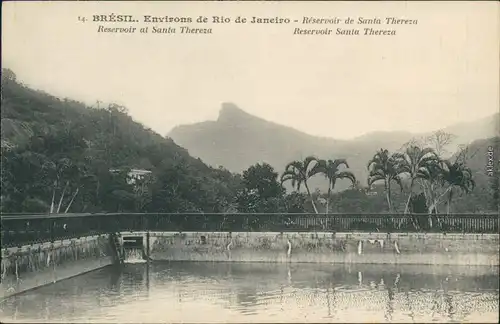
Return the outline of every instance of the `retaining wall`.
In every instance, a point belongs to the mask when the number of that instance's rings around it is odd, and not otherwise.
[[[151,232],[150,237],[150,257],[154,260],[187,261],[226,261],[249,262],[302,262],[327,263],[407,264],[464,265],[476,265],[499,266],[499,234],[430,234],[408,233],[389,234],[375,233],[328,233],[324,232],[310,233],[270,233],[248,232],[187,232],[183,233],[169,232]]]
[[[428,234],[406,233],[392,234],[372,233],[329,233],[323,232],[307,233],[211,232],[150,232],[150,259],[155,260],[182,261],[202,261],[292,263],[388,264],[499,266],[499,234]],[[108,235],[103,235],[6,249],[2,250],[0,294],[0,299],[25,291],[111,265],[114,261]],[[134,233],[130,236],[145,235],[144,233]],[[121,233],[124,237],[130,233]]]
[[[59,241],[52,243],[35,244],[18,248],[9,248],[2,250],[0,294],[0,299],[48,284],[75,276],[113,264],[113,258],[108,235],[101,235],[69,240]]]

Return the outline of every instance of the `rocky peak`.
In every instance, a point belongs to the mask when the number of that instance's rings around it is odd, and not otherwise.
[[[241,122],[252,117],[252,116],[243,110],[233,103],[225,102],[227,103],[223,103],[219,113],[218,121],[220,122],[237,123]]]

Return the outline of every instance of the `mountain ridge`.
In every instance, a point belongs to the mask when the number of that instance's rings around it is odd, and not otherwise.
[[[458,123],[450,124],[432,131],[424,132],[412,132],[404,130],[385,131],[383,130],[370,131],[354,137],[346,139],[340,139],[329,136],[321,136],[310,134],[304,131],[299,130],[291,126],[284,125],[277,122],[271,121],[261,117],[253,115],[231,102],[223,102],[219,111],[217,119],[185,124],[175,125],[167,134],[169,137],[179,129],[187,128],[201,124],[222,122],[226,123],[236,120],[242,120],[242,117],[275,125],[281,127],[287,128],[314,138],[324,140],[331,140],[339,142],[344,142],[365,140],[368,138],[397,134],[411,137],[424,136],[439,130],[447,131],[465,127],[481,122],[491,122],[492,118],[498,120],[497,133],[500,133],[500,113],[496,113],[470,121],[463,121]]]
[[[188,150],[191,155],[198,157],[208,164],[214,166],[223,166],[233,172],[240,172],[252,165],[259,162],[265,162],[271,164],[277,171],[282,172],[287,163],[311,155],[327,159],[346,158],[360,181],[364,183],[367,176],[366,164],[379,148],[385,148],[391,151],[395,151],[413,138],[421,138],[429,135],[434,132],[414,133],[403,131],[378,131],[365,134],[350,140],[340,140],[328,137],[320,137],[308,134],[292,127],[269,121],[250,114],[233,103],[223,103],[217,120],[208,121],[174,127],[167,135],[178,144]],[[453,152],[461,144],[469,144],[475,140],[493,137],[498,134],[498,113],[477,120],[447,126],[439,129],[457,135],[451,145]],[[321,181],[313,179],[312,188],[318,184],[318,188],[324,189]],[[341,183],[338,188],[345,189],[345,185]]]

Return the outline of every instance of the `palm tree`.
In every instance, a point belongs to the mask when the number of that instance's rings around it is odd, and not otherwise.
[[[396,156],[392,155],[393,156],[389,155],[389,151],[381,148],[373,157],[368,163],[367,168],[369,170],[368,185],[370,188],[372,184],[378,181],[384,181],[384,187],[389,210],[390,214],[393,210],[391,196],[391,184],[393,181],[397,183],[402,191],[403,189],[402,179],[400,175],[399,164]]]
[[[407,214],[409,210],[409,204],[413,195],[413,187],[416,180],[419,179],[427,178],[429,174],[429,166],[440,159],[432,148],[423,148],[423,149],[416,145],[411,145],[405,149],[405,153],[396,153],[393,155],[396,160],[400,174],[406,173],[410,179],[409,196],[405,208],[405,214]]]
[[[314,174],[323,173],[325,177],[328,181],[328,191],[326,205],[326,215],[329,211],[329,202],[331,199],[331,194],[335,187],[336,183],[338,179],[349,179],[354,186],[356,180],[355,176],[352,172],[348,171],[340,171],[339,169],[343,164],[346,168],[350,168],[346,160],[347,159],[337,159],[333,160],[329,159],[330,160],[319,160],[318,162],[311,171],[311,174],[316,175]]]
[[[313,208],[316,214],[319,214],[311,192],[307,182],[310,177],[314,175],[313,171],[315,167],[309,168],[312,163],[318,164],[318,159],[313,156],[308,156],[302,161],[294,161],[289,163],[286,167],[284,172],[281,177],[281,184],[287,181],[291,181],[292,187],[296,188],[297,191],[299,191],[303,183],[311,200]]]
[[[438,216],[438,209],[441,198],[445,196],[449,189],[445,189],[443,193],[438,190],[444,188],[445,184],[444,177],[443,178],[445,165],[439,158],[435,160],[429,160],[421,171],[421,175],[419,176],[420,182],[426,202],[428,218],[428,224],[431,229],[433,226],[433,215],[440,224],[441,222]]]
[[[472,177],[472,173],[470,169],[466,167],[464,162],[457,160],[453,163],[448,160],[435,159],[427,161],[425,168],[422,168],[419,177],[422,181],[423,192],[426,199],[426,203],[428,207],[429,224],[432,228],[432,214],[436,214],[437,221],[441,224],[442,220],[437,216],[440,203],[442,198],[448,195],[447,207],[448,211],[447,214],[450,215],[451,207],[451,203],[455,189],[468,193],[474,188],[475,183]]]
[[[451,163],[448,159],[443,162],[445,168],[442,169],[443,173],[443,180],[449,185],[449,189],[447,205],[447,215],[449,216],[451,212],[451,205],[455,187],[459,192],[463,192],[467,194],[473,190],[475,186],[475,182],[472,177],[472,171],[465,164],[458,161]]]

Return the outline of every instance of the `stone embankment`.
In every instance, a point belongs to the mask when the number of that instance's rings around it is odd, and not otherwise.
[[[25,291],[39,287],[91,271],[113,264],[114,260],[108,235],[100,235],[60,241],[52,243],[34,244],[20,247],[2,249],[1,270],[0,299]]]
[[[459,234],[381,233],[270,233],[248,232],[188,232],[184,233],[164,232],[151,232],[150,237],[150,257],[154,260],[187,261],[222,261],[245,262],[293,262],[338,263],[393,264],[473,265],[499,266],[499,234]]]

